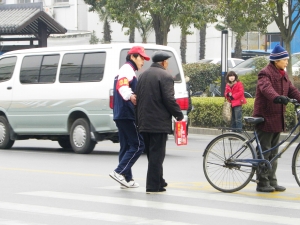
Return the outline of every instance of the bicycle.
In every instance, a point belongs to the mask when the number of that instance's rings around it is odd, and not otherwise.
[[[220,86],[219,86],[216,84],[210,84],[209,88],[210,96],[214,97],[218,96],[219,98],[221,95]],[[253,98],[253,96],[248,92],[244,92],[244,97],[247,98]]]
[[[203,154],[203,168],[206,179],[214,188],[220,191],[229,193],[238,191],[245,187],[250,181],[258,183],[258,181],[253,179],[252,178],[255,172],[258,174],[265,173],[272,168],[272,162],[277,159],[297,140],[300,135],[299,127],[300,125],[300,104],[294,99],[289,99],[289,102],[294,104],[294,106],[298,122],[292,129],[284,140],[280,141],[277,145],[263,152],[257,135],[256,129],[254,127],[253,138],[248,132],[241,129],[242,133],[243,134],[230,132],[223,133],[212,140],[207,146]],[[295,177],[297,183],[300,187],[300,142],[295,149],[292,160],[292,173]],[[277,148],[287,141],[296,130],[298,130],[290,142],[269,161],[264,158],[263,154]],[[244,117],[245,122],[252,125],[255,125],[264,121],[264,118],[260,117]],[[257,151],[253,144],[254,140],[256,143]],[[226,130],[231,128],[224,128],[223,131]]]

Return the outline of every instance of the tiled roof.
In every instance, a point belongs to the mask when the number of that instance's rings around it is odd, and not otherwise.
[[[57,22],[49,15],[43,11],[43,7],[42,3],[28,3],[26,4],[12,4],[0,5],[0,35],[10,35],[17,34],[21,35],[34,34],[38,34],[38,22],[41,21],[47,25],[47,34],[62,34],[67,32],[67,30]]]

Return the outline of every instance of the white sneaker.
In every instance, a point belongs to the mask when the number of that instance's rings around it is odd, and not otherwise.
[[[127,182],[129,186],[128,187],[121,184],[120,188],[122,189],[133,188],[138,188],[139,186],[140,185],[133,180],[132,180],[128,182]]]
[[[112,171],[109,175],[109,176],[118,182],[122,185],[126,187],[130,187],[130,184],[126,182],[125,177],[123,175],[116,173],[118,172]]]

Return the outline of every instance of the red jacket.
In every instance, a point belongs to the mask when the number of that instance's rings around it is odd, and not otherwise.
[[[228,84],[226,84],[224,96],[225,96],[227,100],[231,102],[232,107],[241,106],[241,105],[246,103],[246,100],[244,96],[244,88],[242,82],[238,81],[232,87]],[[226,95],[231,91],[233,99],[231,101],[231,98]]]
[[[300,93],[297,88],[293,86],[288,77],[286,73],[282,76],[277,68],[271,63],[270,63],[259,72],[258,77],[254,107],[253,117],[263,117],[265,121],[257,125],[257,128],[263,131],[275,133],[284,131],[285,127],[284,114],[286,110],[286,106],[281,104],[276,104],[272,102],[277,96],[283,95],[300,101]]]

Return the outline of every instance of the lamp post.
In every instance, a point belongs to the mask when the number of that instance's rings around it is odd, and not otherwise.
[[[228,71],[228,30],[224,30],[220,33],[222,33],[221,42],[221,96],[224,96],[225,86],[225,77]]]

